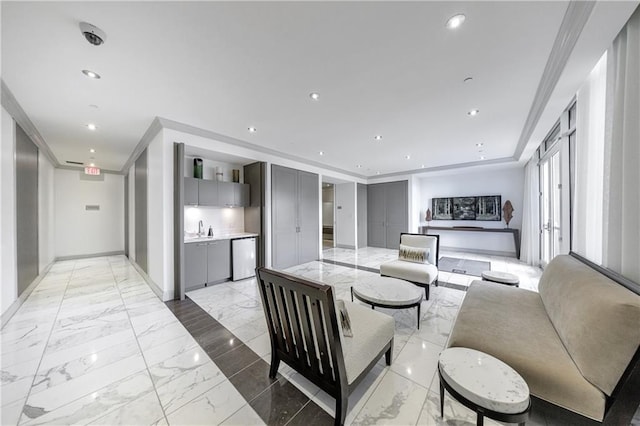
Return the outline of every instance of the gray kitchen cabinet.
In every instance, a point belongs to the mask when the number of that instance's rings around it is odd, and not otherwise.
[[[392,182],[368,185],[367,192],[367,225],[368,231],[367,239],[368,246],[396,249],[399,247],[400,233],[408,231],[408,201],[407,197],[408,185],[407,181]]]
[[[319,186],[318,175],[275,165],[272,168],[272,247],[273,265],[277,268],[284,268],[318,259],[320,223],[319,212]]]
[[[250,204],[250,185],[246,184],[236,183],[233,188],[234,188],[234,205],[238,207],[248,207]]]
[[[235,205],[234,200],[234,188],[236,184],[229,182],[218,182],[218,206],[223,207],[231,207]]]
[[[200,287],[207,283],[207,243],[189,243],[184,246],[185,289]]]
[[[189,177],[184,177],[184,201],[185,205],[199,205],[199,183],[200,179],[193,178]]]
[[[207,243],[207,283],[212,283],[231,278],[231,249],[230,240],[219,240],[215,241],[211,241]]]
[[[219,189],[218,182],[210,180],[199,180],[198,185],[198,194],[199,200],[198,204],[205,206],[217,206],[219,202]]]

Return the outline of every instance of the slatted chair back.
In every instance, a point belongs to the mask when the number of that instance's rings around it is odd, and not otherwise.
[[[270,337],[272,354],[271,376],[275,377],[280,359],[284,361],[291,367],[325,391],[334,396],[340,388],[340,383],[346,383],[346,375],[338,321],[336,314],[335,301],[333,287],[262,267],[255,269]]]

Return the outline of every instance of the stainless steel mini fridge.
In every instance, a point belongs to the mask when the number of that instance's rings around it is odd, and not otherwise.
[[[233,281],[241,280],[255,276],[256,258],[256,239],[253,238],[232,239],[232,277]]]

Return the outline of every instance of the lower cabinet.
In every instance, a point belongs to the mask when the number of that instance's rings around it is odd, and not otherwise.
[[[186,243],[184,252],[185,280],[185,290],[201,287],[208,283],[213,283],[231,278],[231,247],[230,240],[218,240],[214,241],[195,243]]]

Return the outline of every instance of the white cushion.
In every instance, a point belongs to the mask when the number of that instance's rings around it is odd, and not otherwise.
[[[351,384],[365,369],[373,359],[372,357],[378,354],[393,337],[395,329],[395,320],[390,316],[356,303],[344,302],[350,316],[353,333],[353,338],[341,339],[347,378],[348,383]]]
[[[436,264],[438,255],[437,250],[437,237],[425,235],[415,234],[402,234],[400,244],[409,246],[429,249],[428,260],[431,264]]]
[[[431,264],[421,264],[399,260],[394,260],[380,265],[380,274],[422,284],[430,284],[434,282],[438,275],[438,270],[436,266]]]

